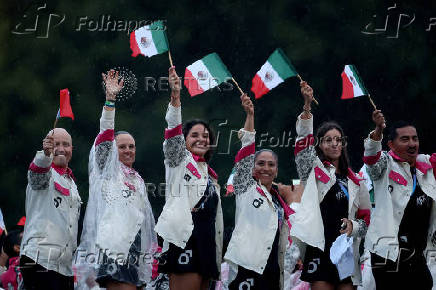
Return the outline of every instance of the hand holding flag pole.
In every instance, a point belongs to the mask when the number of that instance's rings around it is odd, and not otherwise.
[[[319,106],[319,102],[314,98],[316,97],[312,97],[312,99],[315,103],[315,104]],[[299,77],[300,82],[303,82],[303,80],[299,74],[297,74],[298,79]]]

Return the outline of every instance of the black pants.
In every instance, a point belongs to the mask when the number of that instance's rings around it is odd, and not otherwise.
[[[401,251],[400,262],[394,262],[388,259],[383,258],[375,254],[371,253],[371,259],[372,271],[376,284],[376,290],[393,289],[406,289],[427,290],[431,290],[433,286],[433,282],[432,277],[423,254],[418,254],[412,255],[413,251]]]
[[[35,263],[33,260],[28,257],[23,255],[20,259],[20,267],[23,278],[24,285],[26,290],[73,290],[74,286],[74,277],[70,276],[65,276],[57,272],[50,270],[46,269],[40,265]]]

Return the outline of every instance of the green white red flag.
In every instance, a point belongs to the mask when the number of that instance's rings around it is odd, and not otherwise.
[[[255,94],[255,98],[258,99],[281,83],[286,79],[290,77],[297,76],[298,74],[296,70],[291,63],[284,53],[282,49],[278,48],[271,55],[266,62],[256,74],[253,79],[252,84],[251,91]]]
[[[341,99],[349,99],[362,96],[369,95],[369,94],[364,85],[359,75],[355,66],[353,65],[345,65],[344,70],[341,75],[342,79],[342,94]]]
[[[220,58],[217,53],[212,53],[195,62],[187,67],[185,71],[184,81],[184,85],[186,86],[191,97],[202,93],[210,89],[215,87],[224,82],[232,78],[230,73]]]
[[[166,32],[166,28],[163,21],[159,20],[152,23],[152,24],[141,27],[130,34],[130,47],[132,51],[132,56],[135,57],[141,54],[148,57],[163,53],[167,51],[169,46],[167,37]]]

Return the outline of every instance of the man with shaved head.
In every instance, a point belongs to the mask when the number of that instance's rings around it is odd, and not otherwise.
[[[28,185],[26,191],[26,222],[21,247],[21,256],[20,263],[25,289],[73,289],[74,285],[72,266],[72,257],[77,245],[77,232],[81,201],[72,172],[68,165],[72,155],[72,140],[70,135],[65,129],[56,128],[49,132],[43,140],[43,150],[37,152],[28,170]]]

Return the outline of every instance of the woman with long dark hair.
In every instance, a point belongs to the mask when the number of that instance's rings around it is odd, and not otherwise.
[[[359,285],[361,279],[359,263],[359,246],[361,238],[365,235],[367,227],[369,223],[370,207],[369,193],[364,183],[349,167],[346,137],[340,125],[335,122],[326,122],[320,125],[314,138],[313,133],[313,117],[311,113],[311,103],[313,99],[313,89],[305,82],[301,82],[301,89],[305,102],[302,112],[298,118],[296,128],[298,136],[295,148],[295,159],[299,176],[305,187],[301,202],[292,224],[291,236],[301,241],[306,248],[301,279],[311,283],[311,290],[324,289],[353,289],[353,285]],[[330,258],[330,247],[340,234],[346,234],[353,237],[354,271],[351,276],[340,279],[338,271]]]
[[[165,132],[165,140],[163,145],[166,173],[166,202],[155,228],[156,232],[164,239],[163,252],[160,262],[160,271],[169,274],[170,289],[184,289],[191,290],[208,289],[210,281],[219,279],[219,274],[223,236],[223,219],[216,173],[209,167],[208,162],[212,155],[211,147],[214,143],[214,135],[208,124],[204,121],[196,119],[189,121],[182,127],[180,94],[181,82],[173,66],[169,70],[169,79],[171,90],[171,100],[166,115],[168,126]]]

